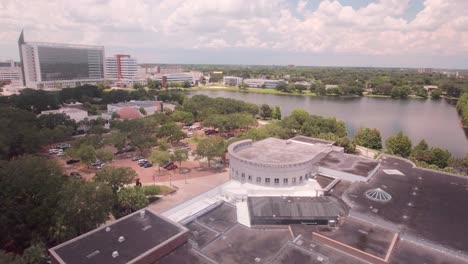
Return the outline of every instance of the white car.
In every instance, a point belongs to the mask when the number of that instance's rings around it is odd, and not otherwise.
[[[64,150],[60,149],[52,148],[54,149],[49,149],[49,153],[50,155],[59,153],[60,152],[64,152],[62,151]]]
[[[106,167],[106,165],[107,164],[103,163],[101,164],[97,166],[96,165],[96,169],[98,169],[98,170]]]
[[[58,156],[64,156],[64,152],[62,151],[60,151],[55,154]]]

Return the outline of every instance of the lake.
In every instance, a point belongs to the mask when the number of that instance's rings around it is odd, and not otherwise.
[[[399,100],[388,98],[375,98],[367,97],[345,98],[323,97],[297,96],[262,94],[221,91],[194,91],[189,94],[202,94],[212,97],[220,97],[231,98],[257,104],[268,104],[272,106],[280,106],[283,117],[287,116],[295,109],[303,109],[312,114],[327,117],[333,116],[345,122],[350,136],[353,137],[356,130],[361,127],[377,128],[381,133],[383,141],[388,137],[400,131],[409,136],[414,145],[424,138],[430,146],[438,146],[446,149],[456,156],[468,155],[468,132],[461,127],[459,118],[454,103],[444,99],[440,100],[433,100],[413,99]]]

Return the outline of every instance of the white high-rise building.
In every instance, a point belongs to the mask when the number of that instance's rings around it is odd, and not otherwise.
[[[13,86],[21,86],[21,78],[22,80],[21,72],[21,68],[18,63],[16,63],[13,61],[9,60],[9,61],[0,62],[0,81],[3,81],[9,83]]]
[[[39,89],[59,89],[69,87],[74,87],[85,84],[95,84],[104,80],[104,46],[98,46],[52,43],[38,42],[25,42],[22,31],[18,42],[21,61],[23,80],[23,85],[28,88]]]
[[[143,75],[139,74],[139,67],[136,58],[133,58],[129,55],[118,54],[113,57],[106,57],[105,62],[105,76],[106,80],[110,81],[120,86],[131,86],[136,83],[146,85],[146,80]]]

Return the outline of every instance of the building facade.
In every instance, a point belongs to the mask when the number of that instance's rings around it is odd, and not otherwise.
[[[23,85],[28,88],[39,89],[59,89],[69,87],[73,87],[85,84],[94,84],[104,81],[104,46],[98,46],[52,43],[40,42],[25,42],[22,31],[18,42],[23,76]]]
[[[285,85],[286,81],[282,80],[278,80],[260,79],[245,79],[242,81],[250,87],[259,88],[263,87],[266,88],[276,88],[279,84],[284,83]]]
[[[227,76],[223,77],[223,84],[229,86],[237,86],[242,83],[243,78],[232,76]]]
[[[0,81],[3,81],[11,84],[14,86],[21,86],[22,75],[21,72],[21,68],[19,64],[11,60],[9,61],[0,62]]]
[[[131,55],[118,54],[113,57],[107,57],[105,60],[105,76],[106,80],[111,82],[116,85],[122,87],[130,87],[136,84],[146,85],[147,81],[143,74],[142,75],[138,65],[137,59],[130,56]]]
[[[63,114],[69,117],[76,122],[79,122],[84,120],[89,117],[88,116],[88,112],[87,111],[76,108],[69,107],[65,107],[55,110],[51,110],[43,111],[42,110],[41,115],[54,114]]]

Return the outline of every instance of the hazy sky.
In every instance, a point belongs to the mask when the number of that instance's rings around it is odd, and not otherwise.
[[[138,58],[139,62],[170,63],[263,64],[286,64],[324,66],[368,66],[468,68],[468,0],[289,0],[70,0],[0,0],[0,60],[19,58],[17,44],[19,33],[24,28],[26,41],[40,41],[104,45],[108,56],[117,53],[127,53]]]

